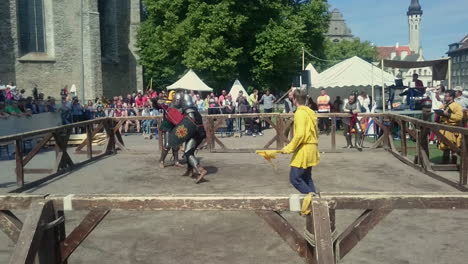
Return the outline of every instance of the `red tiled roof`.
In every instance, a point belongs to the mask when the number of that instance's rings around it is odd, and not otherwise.
[[[399,46],[398,48],[394,46],[389,46],[391,47],[377,47],[377,49],[378,55],[380,59],[389,59],[391,58],[391,54],[392,52],[396,52],[396,56],[401,56],[402,51],[406,51],[408,56],[412,54],[411,50],[409,46]]]

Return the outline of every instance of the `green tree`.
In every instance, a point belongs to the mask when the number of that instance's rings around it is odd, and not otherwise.
[[[352,57],[357,56],[369,62],[377,61],[377,49],[370,42],[366,41],[362,42],[360,39],[356,38],[350,41],[346,40],[335,43],[329,40],[325,40],[325,56],[327,60],[335,61],[337,62],[329,62],[323,65],[328,68],[338,62]]]
[[[146,81],[152,78],[160,86],[166,86],[175,81],[190,68],[197,72],[207,84],[218,90],[229,88],[235,78],[239,78],[246,86],[252,86],[256,88],[286,89],[292,78],[301,68],[301,47],[305,46],[318,56],[323,52],[323,34],[328,28],[328,6],[325,0],[302,1],[292,0],[252,0],[246,1],[224,0],[144,0],[148,16],[146,21],[140,27],[138,42],[140,50],[140,62],[144,67]]]

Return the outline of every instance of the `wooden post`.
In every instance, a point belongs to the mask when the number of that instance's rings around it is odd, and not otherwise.
[[[406,157],[407,155],[407,149],[406,132],[407,128],[406,123],[406,121],[401,120],[400,123],[400,128],[401,146],[401,152],[402,156]]]
[[[316,246],[315,247],[315,256],[318,264],[331,264],[336,263],[333,250],[333,242],[332,238],[330,213],[328,203],[325,201],[312,200],[312,216]]]
[[[461,156],[461,160],[460,179],[460,185],[465,185],[467,184],[468,176],[468,135],[461,135],[462,137]]]
[[[209,118],[208,120],[208,124],[210,137],[209,139],[210,139],[209,143],[210,151],[215,149],[215,142],[214,138],[215,136],[214,125],[214,120],[213,118]]]
[[[276,118],[277,122],[276,132],[277,134],[277,149],[282,149],[284,146],[284,142],[282,134],[284,133],[284,125],[283,118],[279,115],[278,114]]]
[[[104,125],[108,139],[108,143],[106,149],[107,154],[115,154],[116,152],[116,140],[115,133],[113,127],[114,121],[111,119],[109,119]]]
[[[92,130],[92,125],[88,125],[86,126],[87,140],[87,157],[88,159],[92,159],[92,143],[93,139]]]
[[[335,151],[336,149],[336,116],[333,116],[332,118],[331,135],[331,147],[332,151]]]
[[[24,184],[24,174],[23,155],[23,143],[22,139],[16,139],[15,143],[15,147],[16,167],[16,181],[18,186],[23,186]]]

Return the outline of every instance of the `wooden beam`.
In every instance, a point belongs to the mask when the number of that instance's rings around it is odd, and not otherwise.
[[[277,142],[278,135],[276,135],[270,140],[269,140],[263,148],[264,149],[268,149],[276,140]]]
[[[109,154],[115,154],[116,152],[116,141],[115,134],[114,130],[112,126],[113,125],[113,121],[111,120],[106,120],[108,121],[104,123],[104,127],[107,135],[108,141],[106,148],[106,153]]]
[[[290,247],[293,250],[297,253],[302,257],[305,257],[307,248],[307,241],[303,237],[294,227],[289,224],[287,220],[282,217],[280,213],[273,211],[256,211],[256,214],[266,222]]]
[[[16,166],[16,170],[15,168],[16,174],[16,182],[18,186],[23,186],[24,184],[24,173],[23,154],[23,143],[22,139],[17,139],[15,142],[15,150]]]
[[[393,210],[377,209],[372,210],[367,210],[360,216],[350,225],[343,231],[337,239],[337,248],[336,253],[340,260],[350,252],[368,233],[371,230],[383,219]]]
[[[24,171],[24,174],[50,174],[54,172],[54,170],[53,169],[37,168],[26,168],[22,171]]]
[[[54,135],[51,133],[47,133],[42,139],[27,155],[24,159],[23,162],[23,166],[26,166],[32,159],[44,146],[52,137]]]
[[[88,236],[95,228],[105,217],[109,212],[109,210],[91,210],[85,217],[81,222],[68,236],[61,244],[61,252],[62,262],[65,262],[70,256]]]
[[[22,229],[10,260],[10,264],[31,264],[34,262],[36,254],[39,248],[42,238],[44,234],[44,225],[47,223],[44,221],[45,213],[48,210],[53,206],[52,202],[48,201],[38,201],[33,203],[32,203],[30,208],[26,216]]]
[[[332,118],[331,135],[331,148],[332,150],[336,150],[336,117],[334,117]]]
[[[11,211],[7,210],[0,210],[0,228],[15,244],[17,241],[23,225],[20,219],[15,216]]]
[[[432,170],[435,171],[459,171],[459,166],[456,164],[432,164]]]
[[[86,143],[87,149],[87,158],[90,159],[91,159],[93,154],[92,151],[92,141],[94,136],[92,135],[94,134],[92,130],[92,126],[91,125],[87,125],[86,128],[86,132],[87,138],[86,136],[87,145]]]
[[[94,138],[99,132],[103,130],[104,126],[104,123],[102,122],[100,122],[98,126],[94,130],[91,135],[91,138]],[[74,150],[77,152],[81,150],[86,146],[87,146],[88,142],[88,137]],[[93,125],[89,125],[86,127],[91,126]]]
[[[331,264],[335,263],[335,259],[333,249],[333,243],[331,229],[331,223],[330,219],[328,203],[326,201],[312,200],[312,216],[314,231],[316,245],[315,246],[315,257],[318,264]]]
[[[461,156],[461,168],[459,177],[460,177],[459,181],[460,185],[467,185],[468,183],[468,136],[466,135],[461,135],[462,137]]]
[[[406,157],[407,155],[407,148],[406,131],[406,122],[401,120],[399,120],[400,129],[401,147],[401,154]]]
[[[227,149],[226,145],[219,140],[219,137],[218,139],[215,135],[213,138],[215,142],[219,144],[221,148],[225,150]]]

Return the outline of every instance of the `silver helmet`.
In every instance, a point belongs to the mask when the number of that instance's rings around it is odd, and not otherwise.
[[[182,91],[178,91],[174,96],[173,101],[173,107],[178,108],[186,108],[194,106],[192,99],[192,97],[186,92]]]

